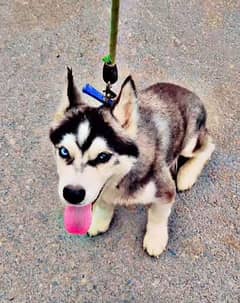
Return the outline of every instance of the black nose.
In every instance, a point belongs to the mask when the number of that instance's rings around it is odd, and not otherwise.
[[[72,204],[80,204],[83,200],[85,196],[85,191],[84,189],[80,187],[66,186],[63,190],[63,196],[65,200]]]

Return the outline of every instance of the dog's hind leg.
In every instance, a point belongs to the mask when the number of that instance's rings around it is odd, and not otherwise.
[[[110,204],[105,203],[103,200],[99,200],[94,204],[93,209],[93,216],[92,223],[88,232],[89,236],[95,236],[101,233],[103,233],[107,231],[109,227],[114,214],[114,206]]]
[[[177,177],[177,187],[179,191],[182,191],[190,189],[193,186],[205,165],[210,158],[215,148],[215,146],[211,138],[206,129],[203,129],[200,133],[198,137],[189,141],[189,142],[182,152],[181,155],[185,156],[190,158],[179,170]],[[197,148],[194,145],[194,140],[196,144]]]

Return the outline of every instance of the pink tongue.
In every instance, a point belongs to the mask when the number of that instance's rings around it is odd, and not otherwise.
[[[65,209],[64,214],[64,226],[68,233],[78,235],[85,235],[88,231],[90,227],[92,220],[92,206],[93,205],[89,204],[88,205],[80,207],[71,206],[67,206]]]

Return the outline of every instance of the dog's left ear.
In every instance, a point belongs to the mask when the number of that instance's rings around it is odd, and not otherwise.
[[[138,108],[137,101],[137,96],[136,91],[135,84],[131,76],[128,76],[122,85],[120,92],[115,104],[112,112],[114,116],[119,122],[124,129],[133,137],[135,137],[136,136],[137,128]]]

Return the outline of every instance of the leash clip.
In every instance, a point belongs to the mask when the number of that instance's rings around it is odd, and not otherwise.
[[[113,99],[117,96],[115,92],[111,90],[112,85],[111,84],[109,81],[106,85],[106,89],[102,91],[106,94],[105,95],[106,100],[108,100]]]
[[[112,90],[112,85],[117,82],[118,78],[118,71],[117,66],[116,64],[112,64],[112,61],[110,55],[103,58],[104,65],[103,66],[103,79],[106,84],[106,89],[102,91],[106,94],[105,95],[106,100],[114,99],[116,97],[116,93],[113,91]]]
[[[106,88],[107,89],[103,90],[104,95],[95,88],[89,84],[87,84],[82,88],[82,92],[92,97],[103,104],[112,107],[114,104],[114,98],[116,98],[116,93],[112,90],[112,86],[118,79],[118,70],[116,64],[111,64],[111,56],[107,56],[103,58],[104,63],[103,68],[103,80],[104,80],[106,84]]]

